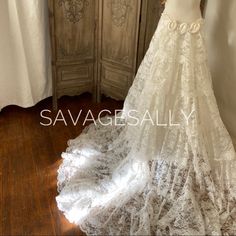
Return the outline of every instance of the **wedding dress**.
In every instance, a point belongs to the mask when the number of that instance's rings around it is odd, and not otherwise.
[[[136,76],[125,100],[123,108],[115,117],[107,115],[98,122],[89,124],[77,138],[68,141],[68,148],[62,153],[63,161],[58,171],[58,189],[59,193],[56,199],[59,208],[65,215],[69,221],[76,224],[89,235],[236,235],[236,156],[232,141],[221,119],[212,87],[211,77],[208,66],[204,37],[204,20],[200,18],[189,23],[177,20],[164,11],[154,34],[147,52],[139,68]],[[146,122],[135,123],[138,119]],[[137,119],[133,120],[133,110]]]

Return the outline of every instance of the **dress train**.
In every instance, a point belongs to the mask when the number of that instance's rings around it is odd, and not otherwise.
[[[204,19],[199,19],[191,24],[176,21],[169,16],[163,13],[148,50],[141,64],[125,101],[123,109],[119,114],[118,124],[115,116],[106,116],[96,125],[92,123],[84,129],[81,135],[74,139],[68,141],[68,149],[62,153],[63,161],[58,171],[58,189],[59,193],[56,199],[59,209],[63,211],[68,220],[78,225],[89,235],[231,235],[236,234],[236,156],[232,141],[221,119],[212,87],[211,77],[207,63],[207,57],[204,39]],[[149,117],[156,123],[147,122],[137,125],[131,125],[134,121],[130,115],[134,109],[139,120],[149,111]],[[171,118],[175,121],[175,125],[169,125],[170,111],[172,111]],[[186,126],[186,118],[181,111],[190,115]],[[110,122],[109,126],[101,124]]]

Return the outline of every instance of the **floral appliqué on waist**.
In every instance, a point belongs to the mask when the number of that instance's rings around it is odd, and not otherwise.
[[[172,31],[179,31],[180,34],[190,33],[194,34],[200,31],[201,27],[202,23],[203,25],[204,20],[203,18],[199,18],[199,19],[191,23],[181,22],[180,22],[169,17],[170,16],[165,13],[162,13],[162,16],[166,18],[168,20],[167,25],[169,30]]]

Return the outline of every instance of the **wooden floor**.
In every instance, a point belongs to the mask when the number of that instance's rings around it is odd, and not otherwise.
[[[99,104],[92,103],[92,98],[88,93],[77,97],[62,97],[59,101],[59,109],[62,109],[64,115],[69,126],[65,126],[64,122],[57,122],[55,126],[43,127],[39,122],[49,122],[40,116],[40,112],[45,109],[52,110],[51,105],[51,98],[45,99],[33,107],[25,109],[17,106],[9,106],[3,109],[0,113],[0,222],[0,235],[83,235],[78,227],[67,222],[62,213],[58,211],[55,200],[55,196],[57,195],[56,184],[57,169],[61,161],[60,154],[67,147],[66,140],[77,137],[83,128],[82,124],[83,120],[82,118],[75,127],[70,119],[67,110],[69,109],[72,115],[76,117],[81,109],[84,117],[89,109],[91,109],[95,117],[101,109],[108,109],[114,112],[114,109],[121,109],[123,104],[108,98],[103,98],[103,102]],[[51,113],[52,121],[57,113]]]

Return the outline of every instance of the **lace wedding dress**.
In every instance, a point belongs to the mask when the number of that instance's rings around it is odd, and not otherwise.
[[[158,26],[154,34],[149,47],[126,98],[123,109],[115,116],[104,116],[101,121],[91,124],[84,129],[81,135],[74,139],[68,141],[68,149],[62,153],[63,161],[58,171],[58,189],[59,193],[56,199],[59,209],[63,211],[68,220],[76,224],[89,235],[236,235],[236,161],[235,151],[230,137],[221,119],[213,91],[211,77],[207,63],[207,58],[204,39],[204,22],[202,18],[190,24],[177,21],[163,13]],[[143,122],[135,123],[131,111],[136,111],[136,118],[148,118]]]

